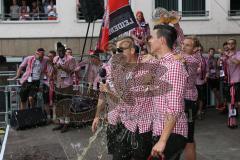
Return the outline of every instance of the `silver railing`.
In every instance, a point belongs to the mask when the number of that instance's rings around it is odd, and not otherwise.
[[[3,97],[4,95],[5,106],[3,105],[4,103],[1,99],[0,105],[1,109],[0,114],[0,125],[10,124],[9,123],[9,116],[11,115],[12,111],[12,110],[16,110],[19,109],[20,100],[19,97],[20,84],[18,84],[18,80],[12,81],[8,81],[7,79],[16,75],[16,71],[0,71],[0,77],[2,84],[1,83],[0,88],[2,95],[3,93],[5,94],[1,96]],[[4,116],[4,121],[3,119]]]
[[[57,15],[56,17],[52,16],[53,17],[46,15],[48,14],[42,13],[31,13],[27,14],[24,16],[19,15],[11,16],[11,14],[8,14],[4,13],[1,15],[1,19],[4,21],[34,21],[49,20],[57,20]]]

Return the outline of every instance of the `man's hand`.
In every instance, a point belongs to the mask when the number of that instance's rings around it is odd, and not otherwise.
[[[165,149],[166,145],[166,142],[160,141],[158,141],[154,146],[152,149],[151,154],[153,157],[159,157],[159,156],[163,158],[164,158],[164,153],[163,153]]]
[[[95,133],[97,129],[99,122],[99,117],[95,117],[92,124],[92,132]]]
[[[240,61],[239,60],[235,58],[231,58],[230,61],[235,64],[240,64]]]
[[[204,79],[204,82],[207,83],[208,82],[208,78],[207,75]]]
[[[223,52],[223,50],[222,49],[218,49],[218,53],[222,54]]]
[[[6,79],[9,81],[13,81],[17,79],[19,77],[16,76],[12,78],[10,78]]]
[[[55,65],[57,66],[57,69],[63,69],[63,66],[59,64]]]
[[[100,83],[99,89],[100,87],[100,92],[105,92],[105,93],[109,92],[109,85],[107,84]]]
[[[181,21],[181,16],[179,15],[177,11],[172,10],[170,13],[171,16],[176,18],[176,20],[171,22],[173,25],[179,25],[180,19]]]
[[[174,59],[179,61],[183,63],[187,63],[186,62],[183,56],[179,54],[175,54],[174,57]]]

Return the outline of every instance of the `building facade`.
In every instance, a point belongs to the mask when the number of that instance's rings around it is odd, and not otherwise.
[[[1,11],[0,32],[0,54],[10,56],[23,56],[31,54],[36,50],[36,48],[42,47],[48,50],[54,49],[55,43],[59,41],[63,42],[69,47],[73,49],[74,54],[80,54],[83,46],[84,39],[87,29],[87,24],[79,14],[79,9],[78,0],[56,0],[55,4],[57,15],[55,19],[41,18],[30,18],[26,20],[12,20],[11,10],[12,0],[1,0],[0,13]],[[134,12],[139,10],[143,11],[147,22],[149,22],[151,27],[153,26],[152,19],[152,12],[155,8],[160,6],[170,10],[178,10],[182,15],[181,25],[186,35],[198,35],[205,48],[213,47],[216,48],[220,48],[222,44],[228,37],[235,37],[240,44],[240,0],[131,0],[131,5]],[[95,46],[100,29],[101,24],[101,20],[97,20],[95,24],[93,35],[93,47]],[[86,50],[90,49],[90,38],[88,38]],[[93,24],[91,24],[89,35],[89,37],[92,36]],[[27,3],[31,11],[32,0],[28,0]],[[21,6],[21,0],[17,0],[18,5]],[[44,0],[40,3],[44,6]]]

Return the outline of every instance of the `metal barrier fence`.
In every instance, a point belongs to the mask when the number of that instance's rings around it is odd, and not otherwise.
[[[20,14],[18,15],[13,16],[10,14],[3,14],[1,15],[1,19],[5,21],[25,21],[23,20],[30,21],[34,21],[49,20],[57,20],[57,13],[56,16],[48,16],[47,14],[43,13],[27,13],[29,14],[21,15]]]
[[[8,81],[7,79],[16,75],[16,71],[0,71],[0,77],[1,81],[0,88],[0,125],[4,125],[9,124],[9,115],[11,115],[11,111],[19,108],[19,95],[20,85],[18,84],[18,80],[14,81]]]

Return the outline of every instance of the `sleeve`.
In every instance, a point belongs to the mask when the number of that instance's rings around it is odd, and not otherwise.
[[[69,66],[68,64],[70,71],[74,72],[76,66],[76,62],[74,58],[71,58],[69,61]]]
[[[53,63],[56,64],[59,58],[58,56],[55,56],[53,60]]]
[[[201,64],[201,57],[200,53],[195,53],[195,54],[187,56],[184,57],[185,60],[187,65],[188,72],[196,72],[194,70],[196,65],[197,67],[199,64],[200,62]]]
[[[47,65],[47,74],[50,79],[54,78],[53,77],[52,78],[54,70],[52,65]]]
[[[47,8],[48,13],[51,9],[51,6],[49,4],[47,7]]]
[[[202,64],[200,63],[198,64],[197,73],[198,75],[202,73]]]
[[[187,80],[187,74],[185,70],[183,65],[181,63],[177,63],[171,67],[167,73],[167,78],[168,82],[172,85],[172,90],[170,91],[166,94],[167,104],[168,105],[167,109],[167,113],[173,115],[177,116],[181,115],[182,112],[184,112],[184,92]]]
[[[135,28],[131,30],[130,29],[130,34],[131,36],[136,34],[136,28]]]
[[[236,60],[240,61],[240,50],[238,53],[237,51]]]
[[[116,90],[114,86],[112,74],[111,62],[104,66],[104,67],[106,70],[107,71],[106,80],[109,85],[111,92],[112,90],[115,94],[116,92]]]
[[[97,77],[98,73],[97,66],[96,66],[92,64],[91,64],[89,69],[88,72],[89,70],[88,77],[88,83],[92,83],[92,85]]]
[[[179,24],[175,25],[174,26],[177,32],[177,40],[174,45],[174,49],[173,50],[177,52],[178,52],[179,49],[180,51],[179,47],[180,49],[183,44],[184,38],[184,34],[182,29]]]
[[[149,24],[146,24],[146,36],[145,34],[146,38],[149,36],[150,36],[150,29]]]
[[[22,63],[21,63],[19,67],[23,67],[24,69],[28,64],[29,59],[30,61],[30,57],[26,57],[26,59],[25,57]]]

